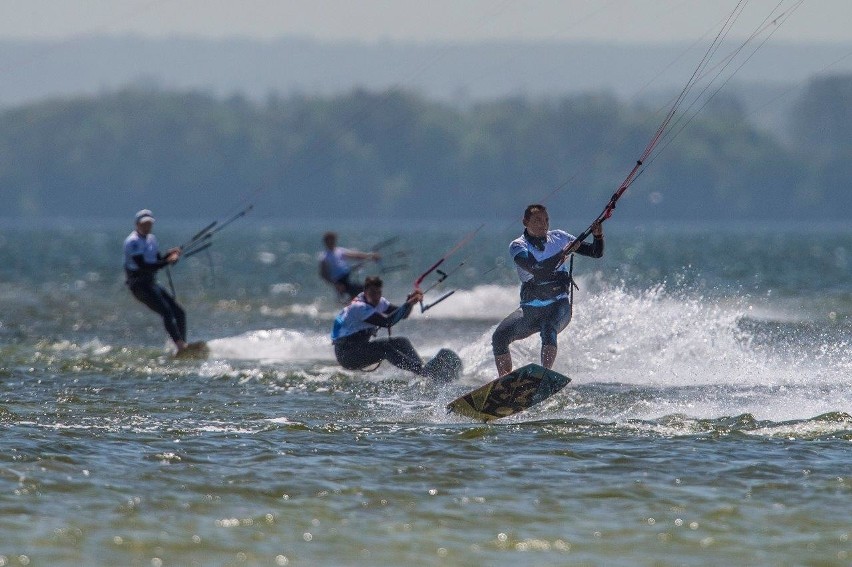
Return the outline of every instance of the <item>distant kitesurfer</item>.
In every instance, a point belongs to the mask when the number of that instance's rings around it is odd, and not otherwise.
[[[562,230],[549,230],[549,217],[546,208],[538,203],[527,207],[523,215],[524,234],[510,243],[510,252],[522,283],[520,292],[521,298],[520,307],[501,322],[492,335],[492,345],[497,369],[500,376],[510,373],[513,367],[509,346],[512,342],[526,338],[537,332],[541,335],[541,365],[550,370],[557,356],[557,336],[569,323],[572,317],[571,287],[573,283],[569,270],[569,261],[563,261],[563,250],[575,240],[574,236]],[[575,253],[599,259],[603,256],[604,242],[602,226],[599,221],[592,226],[593,243],[582,242]]]
[[[392,305],[382,294],[383,282],[377,275],[365,278],[364,289],[336,316],[331,335],[337,360],[344,368],[351,370],[363,370],[384,360],[402,369],[441,381],[453,380],[461,370],[461,361],[456,354],[448,349],[443,349],[425,365],[408,339],[404,337],[375,338],[380,328],[390,328],[410,315],[413,306],[422,300],[424,294],[418,289],[414,289],[401,306]]]
[[[152,231],[154,220],[151,210],[143,209],[135,214],[135,230],[124,240],[124,266],[126,274],[126,282],[134,297],[162,317],[165,328],[180,353],[187,348],[186,335],[186,318],[184,310],[177,302],[156,280],[157,271],[178,261],[181,255],[181,248],[171,248],[164,255],[160,253],[157,240]]]
[[[322,238],[326,249],[319,256],[319,273],[321,277],[335,287],[339,295],[348,301],[363,291],[363,286],[358,283],[349,281],[353,270],[347,260],[368,260],[377,261],[381,259],[381,255],[377,252],[363,252],[358,250],[345,248],[337,246],[337,234],[333,232],[326,232]]]

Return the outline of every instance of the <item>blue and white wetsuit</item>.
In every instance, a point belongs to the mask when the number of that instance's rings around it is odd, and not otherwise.
[[[495,356],[507,354],[511,342],[529,337],[536,332],[540,333],[542,345],[557,345],[557,335],[571,322],[572,308],[570,299],[571,281],[566,261],[559,266],[560,252],[575,240],[574,236],[562,230],[550,230],[545,237],[535,238],[525,230],[524,234],[510,243],[510,252],[522,283],[520,307],[499,324],[492,336],[492,348]],[[593,244],[583,242],[575,253],[599,259],[603,254],[603,238],[595,237]]]
[[[393,337],[373,339],[380,328],[389,328],[409,316],[412,310],[412,305],[406,304],[398,307],[390,304],[383,296],[375,307],[365,301],[364,293],[360,293],[336,316],[331,335],[337,360],[345,368],[352,370],[359,370],[385,360],[398,367],[419,374],[423,373],[423,361],[408,339],[404,337]]]
[[[165,329],[174,342],[186,341],[186,316],[184,311],[174,298],[161,286],[156,283],[156,272],[169,264],[160,254],[157,239],[152,233],[142,237],[135,229],[124,241],[124,267],[126,275],[126,283],[134,297],[162,317]]]

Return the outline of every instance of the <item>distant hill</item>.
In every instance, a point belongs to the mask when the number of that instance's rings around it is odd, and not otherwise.
[[[648,104],[627,105],[612,95],[579,94],[544,100],[510,97],[460,108],[397,88],[379,92],[356,90],[341,95],[272,97],[260,103],[241,96],[222,97],[191,91],[128,88],[95,96],[37,102],[0,112],[0,217],[115,216],[146,206],[178,216],[215,215],[227,204],[252,196],[258,214],[279,218],[416,219],[461,217],[509,218],[536,196],[547,195],[549,205],[596,214],[662,119]],[[703,106],[672,144],[659,144],[666,155],[642,176],[640,187],[626,195],[621,218],[640,220],[852,220],[852,194],[846,189],[852,174],[852,109],[852,74],[810,81],[790,120],[794,135],[787,146],[751,125],[737,96],[718,96]]]
[[[0,42],[0,171],[1,217],[42,218],[61,214],[115,216],[145,204],[168,203],[176,215],[213,214],[242,191],[263,190],[264,210],[296,217],[352,218],[353,195],[376,206],[363,210],[390,218],[425,218],[470,212],[503,219],[533,196],[571,181],[576,190],[559,193],[577,210],[597,210],[659,120],[654,111],[686,82],[700,53],[685,53],[683,45],[623,45],[495,42],[482,44],[328,43],[292,38],[275,41],[112,38],[95,37],[66,42]],[[642,181],[648,188],[621,214],[638,219],[849,219],[852,195],[845,189],[852,174],[852,116],[848,105],[852,91],[852,45],[767,45],[724,87]]]
[[[626,99],[681,87],[701,55],[697,47],[687,53],[688,44],[617,44],[553,42],[417,43],[390,42],[370,43],[344,42],[331,43],[293,37],[270,41],[239,39],[214,40],[179,38],[157,40],[134,37],[94,37],[59,42],[37,41],[0,41],[0,106],[17,105],[49,97],[73,94],[94,94],[135,84],[152,84],[164,89],[200,89],[217,96],[239,93],[258,100],[270,93],[338,94],[359,87],[379,91],[397,85],[434,99],[462,102],[515,95],[556,96],[588,91],[606,91]],[[852,44],[767,44],[738,72],[736,80],[741,84],[797,85],[852,51]],[[847,58],[829,69],[833,74],[852,70],[852,58]]]

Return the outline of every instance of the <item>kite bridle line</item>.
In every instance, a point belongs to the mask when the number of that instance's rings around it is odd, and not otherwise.
[[[573,253],[578,249],[582,242],[592,234],[595,225],[602,223],[611,217],[618,201],[641,173],[656,159],[661,151],[671,143],[730,79],[768,39],[768,36],[761,42],[718,88],[717,87],[697,110],[692,110],[702,94],[706,93],[710,86],[744,49],[762,33],[772,26],[771,36],[778,28],[805,0],[798,0],[787,10],[773,17],[773,14],[783,2],[782,0],[754,31],[729,55],[709,72],[707,68],[712,58],[745,8],[748,0],[739,0],[734,8],[725,19],[723,24],[683,88],[671,104],[667,113],[631,170],[610,198],[600,215],[573,241],[562,250],[562,259],[559,266]],[[710,79],[697,98],[688,105],[685,112],[679,116],[678,120],[672,123],[688,94],[693,90],[700,80],[707,76],[712,70],[716,71],[714,76]],[[691,111],[691,113],[683,124],[673,133],[673,128]],[[667,141],[656,154],[653,153],[663,139]]]

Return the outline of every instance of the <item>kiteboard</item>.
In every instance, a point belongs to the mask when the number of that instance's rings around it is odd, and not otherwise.
[[[509,416],[529,408],[543,401],[558,392],[570,382],[570,378],[536,364],[528,364],[488,383],[458,398],[447,405],[447,413],[455,413],[485,422]]]
[[[203,341],[191,342],[183,349],[179,351],[174,355],[176,359],[206,359],[210,352],[207,343]]]

